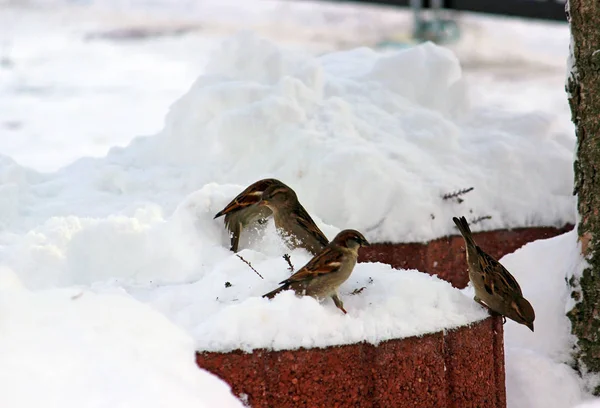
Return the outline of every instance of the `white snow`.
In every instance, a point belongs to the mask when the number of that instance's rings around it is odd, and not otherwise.
[[[15,274],[5,269],[0,272],[0,380],[2,387],[0,406],[19,408],[39,406],[54,407],[163,407],[170,406],[193,407],[239,407],[243,406],[231,393],[228,385],[195,365],[192,339],[157,312],[125,295],[97,294],[85,289],[53,289],[33,292],[20,288]]]
[[[228,250],[228,236],[213,215],[247,184],[261,177],[276,176],[293,187],[328,238],[347,227],[362,230],[370,240],[423,241],[453,232],[452,215],[493,216],[474,230],[536,225],[558,225],[575,221],[572,191],[573,128],[562,84],[569,37],[565,25],[458,16],[465,29],[462,41],[446,49],[427,44],[412,49],[377,51],[363,47],[408,32],[409,13],[368,6],[270,1],[208,1],[204,2],[90,1],[87,7],[66,6],[62,1],[46,0],[44,7],[3,8],[0,17],[0,296],[0,380],[9,392],[0,393],[0,406],[147,406],[240,406],[225,384],[194,366],[193,350],[317,347],[363,340],[374,342],[467,324],[485,317],[485,312],[469,298],[446,283],[415,271],[393,271],[383,264],[359,264],[340,292],[349,315],[343,315],[328,298],[322,304],[284,292],[271,301],[259,297],[289,275],[281,255],[288,252],[271,223],[242,237],[242,254],[264,277],[264,281]],[[509,321],[505,327],[508,407],[571,408],[589,398],[569,364],[572,341],[565,313],[570,298],[563,280],[581,268],[574,232],[551,240],[536,242],[501,260],[517,278],[536,311],[536,333]],[[441,194],[472,186],[463,203],[441,200]],[[306,251],[290,252],[296,269],[310,259]],[[144,39],[115,39],[129,30],[155,36]],[[187,29],[184,35],[169,36],[169,30]],[[252,30],[231,37],[239,28]]]
[[[54,218],[28,234],[7,252],[6,263],[16,270],[29,287],[40,289],[57,285],[91,285],[95,290],[112,292],[123,289],[136,298],[155,307],[194,336],[197,349],[223,351],[237,349],[251,350],[255,348],[290,349],[301,347],[320,347],[364,341],[375,343],[393,338],[413,336],[468,324],[486,317],[484,310],[446,282],[416,271],[397,271],[384,264],[358,264],[351,278],[339,289],[349,315],[344,315],[328,300],[322,305],[310,298],[297,298],[289,292],[270,301],[260,297],[290,275],[282,255],[289,251],[276,233],[273,223],[267,224],[265,230],[246,235],[244,242],[252,248],[241,251],[240,255],[251,263],[264,278],[262,279],[228,249],[228,237],[220,220],[213,220],[214,214],[243,186],[219,186],[212,184],[189,196],[166,221],[156,211],[138,211],[133,217],[115,216],[104,219]],[[305,250],[291,251],[291,260],[297,269],[311,258]],[[324,232],[333,237],[338,231],[323,224]],[[349,293],[362,287],[363,291],[355,296]],[[38,272],[43,266],[45,274]]]
[[[393,53],[379,53],[366,48],[325,54],[319,58],[288,50],[250,34],[240,34],[225,42],[190,89],[171,107],[163,130],[155,136],[136,139],[126,148],[113,148],[105,159],[84,159],[36,182],[16,180],[19,197],[5,204],[12,218],[5,221],[9,230],[34,227],[54,215],[68,215],[104,217],[141,202],[158,203],[168,215],[187,194],[211,182],[245,185],[265,176],[275,176],[293,187],[306,207],[325,222],[339,229],[351,225],[373,241],[424,241],[454,232],[450,218],[458,212],[493,217],[482,224],[484,229],[538,225],[560,225],[573,221],[572,172],[573,135],[562,132],[551,117],[538,113],[516,114],[469,106],[459,62],[451,52],[430,43]],[[475,187],[462,204],[442,200],[441,195],[467,187]],[[0,174],[10,171],[16,165],[6,162]],[[102,195],[102,206],[94,205]]]
[[[574,408],[596,408],[600,407],[600,399],[593,399],[595,400],[590,400],[585,402],[581,404],[576,405]]]
[[[531,333],[527,328],[508,320],[504,327],[505,333],[506,376],[508,407],[515,408],[572,407],[586,397],[579,376],[570,366],[572,359],[570,354],[574,343],[574,338],[570,333],[570,322],[565,313],[570,310],[571,300],[566,281],[571,275],[580,273],[586,264],[581,256],[576,231],[572,231],[554,238],[532,242],[513,253],[505,256],[500,261],[517,279],[525,296],[531,303],[536,311],[535,332]]]

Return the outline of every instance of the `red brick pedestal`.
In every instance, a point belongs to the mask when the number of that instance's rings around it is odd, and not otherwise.
[[[506,408],[504,373],[503,329],[500,317],[491,317],[483,321],[451,331],[428,334],[423,336],[386,341],[377,346],[365,343],[323,348],[282,351],[256,350],[252,353],[237,351],[229,353],[197,352],[197,364],[228,382],[237,396],[242,396],[254,408],[318,407],[411,408],[471,407]]]

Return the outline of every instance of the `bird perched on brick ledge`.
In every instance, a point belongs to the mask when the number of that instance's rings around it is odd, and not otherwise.
[[[270,186],[286,186],[277,179],[268,178],[270,179],[262,179],[250,185],[233,199],[226,207],[215,215],[215,219],[224,215],[224,222],[231,235],[231,249],[234,253],[238,251],[239,241],[241,231],[253,223],[272,216],[272,211],[266,206],[257,206],[256,204],[261,201],[263,192]]]
[[[326,236],[318,227],[308,213],[300,203],[295,192],[289,187],[285,185],[279,185],[273,184],[264,190],[261,201],[256,205],[259,207],[268,207],[273,213],[276,228],[285,236],[290,239],[288,241],[292,248],[303,248],[309,251],[313,255],[318,254],[329,242]]]
[[[331,297],[337,307],[345,314],[347,313],[337,291],[340,285],[348,279],[356,264],[358,256],[358,249],[362,246],[369,246],[368,242],[362,234],[355,230],[348,229],[342,231],[317,255],[311,259],[308,263],[289,278],[279,283],[283,285],[262,297],[272,298],[279,293],[286,290],[294,290],[297,295],[302,296],[306,295],[319,299]]]
[[[452,218],[465,240],[467,261],[470,280],[475,290],[474,300],[491,310],[516,322],[525,325],[533,332],[535,316],[534,310],[530,303],[524,298],[520,287],[515,279],[500,263],[477,246],[474,240],[468,223],[464,217]]]

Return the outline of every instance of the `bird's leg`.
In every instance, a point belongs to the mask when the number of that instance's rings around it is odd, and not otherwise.
[[[235,253],[239,252],[238,251],[239,240],[241,231],[242,230],[242,226],[241,222],[238,222],[233,225],[232,224],[231,235],[231,246],[230,250]]]
[[[491,309],[486,305],[486,304],[482,302],[480,298],[476,296],[474,296],[474,301],[476,302],[485,308],[489,310]]]
[[[344,309],[342,300],[340,299],[338,294],[336,293],[331,296],[331,297],[333,301],[337,308],[341,310],[344,314],[347,314],[347,311]]]

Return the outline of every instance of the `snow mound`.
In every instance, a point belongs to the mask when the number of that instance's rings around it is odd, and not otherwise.
[[[577,274],[583,269],[585,262],[581,257],[575,229],[562,235],[549,239],[536,241],[528,244],[511,254],[504,256],[500,261],[515,277],[519,283],[525,296],[531,303],[536,311],[535,332],[531,332],[525,327],[510,320],[505,324],[506,373],[508,406],[512,408],[570,408],[581,401],[585,396],[581,379],[570,366],[572,362],[571,352],[575,340],[571,333],[570,321],[565,314],[570,307],[570,293],[566,281],[572,274]]]
[[[239,185],[223,185],[210,184],[191,194],[179,205],[172,216],[166,220],[158,207],[139,208],[130,215],[112,215],[105,218],[79,217],[73,216],[53,218],[22,236],[15,237],[6,248],[3,262],[15,271],[28,288],[35,289],[101,283],[140,285],[190,282],[200,278],[219,262],[232,256],[229,250],[229,237],[221,219],[213,220],[214,214],[225,206],[230,199],[243,188]],[[288,249],[279,238],[271,221],[267,231],[251,230],[243,233],[240,241],[243,246],[262,252],[266,256],[282,256]],[[323,223],[315,216],[315,221],[328,236],[332,237],[340,231]],[[306,252],[300,251],[303,255],[303,260],[308,260]],[[45,273],[38,273],[42,267]]]
[[[43,176],[35,171],[26,168],[19,165],[11,158],[0,154],[0,231],[19,215],[20,207],[27,203],[30,199],[30,185],[37,183],[43,180]]]
[[[101,295],[86,290],[68,289],[57,289],[35,292],[14,289],[0,291],[0,381],[2,385],[0,406],[20,408],[39,406],[57,407],[110,406],[122,406],[143,408],[172,406],[187,407],[239,407],[243,406],[231,393],[228,385],[211,374],[194,365],[194,348],[190,337],[149,307],[121,294]]]
[[[470,299],[444,281],[417,271],[393,270],[385,264],[358,264],[349,280],[340,287],[340,295],[349,314],[343,315],[328,298],[321,304],[311,297],[297,297],[289,290],[270,300],[259,297],[277,286],[278,282],[289,276],[282,258],[266,259],[258,253],[247,250],[241,254],[265,277],[263,281],[237,258],[231,257],[215,267],[200,280],[190,285],[157,288],[152,300],[144,295],[145,291],[133,292],[194,334],[197,349],[224,352],[236,349],[250,351],[257,348],[280,349],[312,348],[355,343],[364,341],[376,344],[382,341],[420,335],[469,324],[487,317],[487,313]],[[303,258],[292,252],[292,261]]]
[[[581,385],[581,380],[575,371],[565,364],[560,364],[544,355],[530,350],[507,347],[505,356],[506,364],[507,407],[514,408],[570,408],[581,401],[584,394]]]
[[[595,398],[595,399],[587,401],[574,407],[575,408],[600,408],[600,398]]]
[[[558,224],[573,220],[571,188],[572,137],[554,132],[552,120],[540,114],[499,116],[468,104],[458,61],[450,51],[429,43],[390,54],[381,54],[365,48],[328,54],[318,58],[284,51],[270,43],[248,35],[234,38],[225,44],[187,94],[174,104],[167,118],[164,132],[146,142],[146,153],[137,157],[145,162],[191,167],[197,182],[209,182],[246,184],[266,175],[274,175],[296,189],[302,201],[327,223],[340,228],[351,224],[375,241],[427,240],[453,231],[450,220],[457,211],[472,211],[473,216],[492,215],[485,227],[501,227]],[[475,187],[462,206],[441,200],[442,194],[466,187]]]
[[[556,225],[573,222],[572,171],[573,136],[559,131],[555,119],[541,113],[519,114],[500,113],[485,106],[470,107],[459,63],[450,50],[429,43],[386,54],[363,48],[326,54],[319,58],[287,50],[247,33],[226,40],[187,94],[174,103],[159,135],[135,139],[127,148],[114,148],[105,159],[83,159],[31,187],[34,200],[19,208],[11,228],[35,227],[51,216],[105,217],[151,203],[159,205],[169,214],[187,194],[210,183],[245,185],[264,177],[277,177],[295,189],[308,211],[339,230],[351,225],[373,241],[424,241],[455,232],[450,218],[458,213],[493,217],[475,226],[486,229],[538,225]],[[473,186],[461,205],[455,200],[442,200],[442,194]]]
[[[307,251],[300,249],[289,251],[276,232],[273,221],[242,236],[247,247],[239,254],[252,265],[264,279],[228,249],[228,235],[221,220],[213,220],[214,212],[223,207],[240,186],[211,184],[185,198],[170,219],[164,220],[159,214],[139,211],[134,217],[112,216],[105,219],[55,218],[28,234],[9,251],[15,255],[7,265],[18,272],[28,286],[38,288],[78,285],[109,293],[127,291],[134,297],[152,306],[193,335],[198,349],[224,351],[234,349],[251,350],[255,348],[288,349],[300,347],[320,347],[364,341],[375,343],[394,338],[413,336],[468,324],[487,317],[485,310],[446,282],[416,271],[397,271],[384,264],[362,263],[357,265],[352,277],[339,289],[349,315],[343,315],[328,299],[321,304],[311,298],[297,298],[289,291],[270,301],[261,297],[289,276],[288,265],[281,256],[288,252],[297,270],[312,258]],[[327,235],[332,237],[339,231],[315,219]],[[349,293],[364,287],[358,295]]]
[[[570,353],[574,338],[570,333],[571,329],[570,322],[566,314],[570,300],[570,291],[565,281],[575,272],[582,269],[585,264],[580,255],[580,250],[575,229],[568,233],[549,239],[532,242],[513,253],[505,256],[501,259],[502,264],[516,277],[526,297],[534,307],[536,312],[535,333],[531,333],[527,328],[511,321],[504,326],[507,339],[507,346],[530,349],[559,361],[570,362]]]

